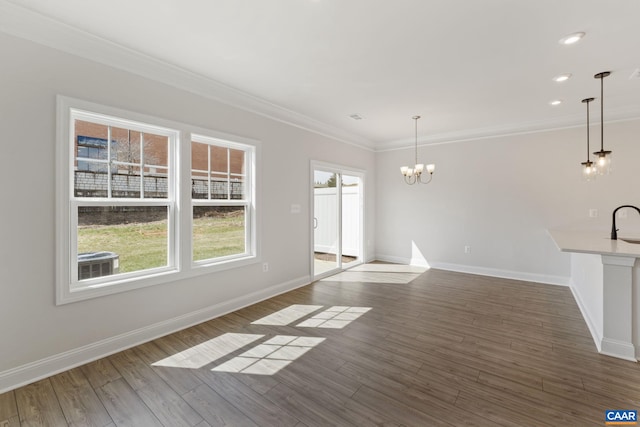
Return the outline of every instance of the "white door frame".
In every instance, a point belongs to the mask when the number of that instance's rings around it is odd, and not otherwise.
[[[314,266],[315,241],[314,232],[315,200],[314,193],[314,179],[316,170],[343,175],[354,176],[360,178],[359,211],[360,216],[358,233],[359,237],[358,246],[358,263],[350,265],[351,266],[363,263],[365,259],[364,247],[365,237],[364,232],[365,216],[364,212],[365,200],[365,181],[366,173],[362,170],[342,165],[319,161],[311,160],[310,165],[310,228],[310,276],[314,281],[334,274],[343,270],[341,261],[342,249],[342,186],[337,184],[338,194],[338,213],[339,249],[336,255],[338,260],[336,268],[320,274],[315,275]]]

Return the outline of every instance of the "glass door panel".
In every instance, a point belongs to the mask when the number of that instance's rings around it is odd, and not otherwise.
[[[338,196],[338,190],[337,183],[339,175],[335,173],[316,169],[314,173],[314,216],[313,220],[314,236],[314,276],[325,275],[329,272],[341,269],[340,250],[340,215],[340,200]]]
[[[342,212],[341,243],[341,262],[343,268],[348,268],[356,264],[362,263],[361,244],[362,240],[361,233],[361,222],[362,218],[361,213],[361,190],[362,186],[360,177],[343,174],[341,177],[341,208]]]

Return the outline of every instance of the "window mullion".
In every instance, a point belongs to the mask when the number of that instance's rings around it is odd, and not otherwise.
[[[144,166],[145,162],[144,157],[144,133],[140,131],[140,141],[139,156],[140,160],[139,164],[140,184],[140,191],[139,198],[144,200]],[[167,196],[169,197],[169,193]]]
[[[111,161],[111,141],[112,137],[111,126],[107,126],[107,160],[106,164],[107,172],[107,194],[108,198],[112,198],[112,184]]]
[[[175,135],[167,139],[169,157],[167,160],[167,201],[169,202],[168,213],[167,247],[168,259],[168,264],[179,270],[181,269],[181,254],[178,253],[181,247],[180,240],[180,209],[178,209],[177,204],[181,198],[177,195],[177,191],[183,187],[179,182],[180,178],[180,173],[183,169],[179,167],[177,162],[181,157],[178,152],[179,147],[177,143]],[[141,175],[143,175],[145,162],[144,157],[144,152],[145,142],[144,133],[141,133],[141,151],[142,164]]]
[[[207,158],[208,164],[207,169],[208,191],[208,199],[211,200],[212,198],[213,187],[212,189],[213,182],[211,177],[212,173],[211,148],[210,144],[207,148]]]
[[[227,200],[231,200],[231,194],[232,190],[231,185],[231,175],[230,177],[231,165],[230,154],[231,150],[228,148],[226,149],[227,159],[227,167],[226,171],[227,175]]]

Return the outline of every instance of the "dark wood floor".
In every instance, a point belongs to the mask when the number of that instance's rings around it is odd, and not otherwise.
[[[604,409],[637,409],[640,405],[640,368],[637,364],[599,355],[568,288],[432,270],[407,283],[370,283],[330,278],[197,326],[1,395],[0,400],[0,427],[6,419],[9,426],[157,426],[365,426],[372,425],[399,426],[477,425],[486,426],[604,426]],[[386,274],[396,282],[402,273],[375,272],[381,279]]]

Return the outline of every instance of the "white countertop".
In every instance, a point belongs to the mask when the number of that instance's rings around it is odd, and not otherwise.
[[[597,254],[640,258],[640,244],[627,243],[620,239],[626,238],[637,239],[640,237],[628,235],[618,232],[618,240],[611,240],[609,233],[598,231],[576,231],[548,230],[548,231],[555,243],[562,252],[571,252]]]

